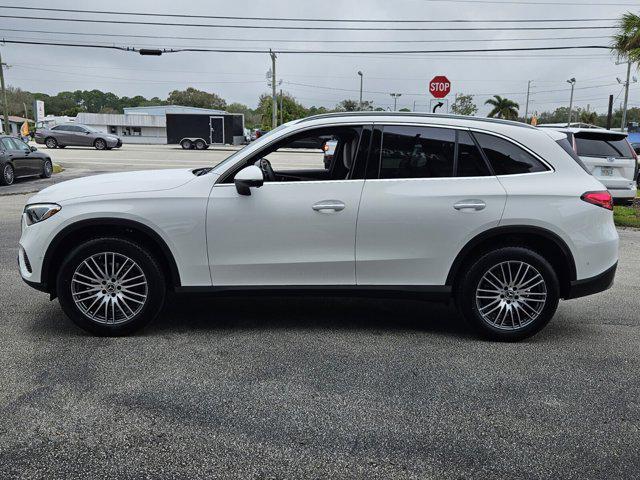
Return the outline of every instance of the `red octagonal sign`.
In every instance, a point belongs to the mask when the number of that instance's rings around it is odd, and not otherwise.
[[[429,90],[433,97],[440,99],[446,97],[450,93],[451,89],[451,84],[446,76],[435,76],[429,84]]]

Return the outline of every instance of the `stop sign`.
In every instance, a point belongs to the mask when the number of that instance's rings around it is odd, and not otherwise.
[[[446,76],[435,76],[429,84],[429,90],[433,97],[440,99],[446,97],[450,93],[451,89],[451,84]]]

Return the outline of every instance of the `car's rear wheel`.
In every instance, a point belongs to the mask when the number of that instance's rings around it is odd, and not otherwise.
[[[47,137],[45,140],[45,144],[47,148],[54,149],[58,147],[58,143],[56,139],[53,137]]]
[[[128,334],[141,328],[157,316],[163,305],[166,287],[163,273],[154,257],[142,246],[125,239],[115,238],[97,238],[83,243],[71,252],[64,261],[59,271],[56,285],[58,298],[64,311],[74,323],[86,330],[98,335],[115,336]]]
[[[469,266],[458,284],[456,299],[458,307],[468,322],[486,337],[498,340],[512,341],[524,339],[540,331],[551,319],[555,313],[559,299],[559,282],[555,271],[548,261],[536,252],[527,248],[519,247],[505,247],[484,254]]]
[[[199,139],[195,141],[195,148],[198,150],[203,150],[207,148],[207,146],[205,142],[203,140]]]
[[[107,147],[106,141],[103,139],[97,138],[94,143],[94,147],[98,150],[105,150]]]
[[[0,185],[10,185],[14,183],[15,177],[15,172],[13,167],[11,163],[6,163],[2,168],[2,175],[0,175]]]
[[[181,141],[181,147],[186,150],[188,150],[192,148],[193,147],[193,143],[192,141],[188,139],[185,139]]]
[[[53,170],[53,166],[51,160],[45,160],[43,166],[43,170],[40,176],[42,178],[49,178],[52,176]]]

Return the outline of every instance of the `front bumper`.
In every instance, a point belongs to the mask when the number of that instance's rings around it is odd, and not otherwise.
[[[577,280],[571,282],[568,294],[564,299],[570,299],[582,297],[590,295],[604,291],[610,288],[613,284],[617,266],[617,261],[614,265],[605,271],[593,277]]]
[[[122,140],[119,138],[115,139],[107,139],[107,146],[110,148],[120,148],[122,145]]]

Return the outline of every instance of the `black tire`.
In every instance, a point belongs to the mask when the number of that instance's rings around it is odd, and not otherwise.
[[[6,186],[14,183],[15,177],[15,172],[14,168],[11,163],[6,162],[2,167],[2,170],[0,176],[0,185]]]
[[[181,141],[181,147],[186,150],[189,150],[193,148],[193,143],[192,141],[188,139],[185,139]]]
[[[207,145],[203,140],[199,139],[195,141],[195,149],[198,150],[205,150],[207,147]]]
[[[100,138],[99,138],[94,141],[94,145],[95,149],[99,150],[103,150],[107,149],[107,144],[105,140]]]
[[[54,137],[47,137],[45,140],[45,144],[47,148],[49,148],[54,149],[59,147],[59,145],[57,141]]]
[[[155,258],[142,246],[127,239],[104,237],[86,241],[71,251],[64,261],[58,272],[56,288],[60,304],[66,315],[79,327],[96,335],[105,336],[120,336],[128,334],[142,328],[156,317],[162,308],[166,292],[166,286],[163,273]],[[143,274],[146,281],[146,297],[140,309],[130,318],[117,323],[105,323],[92,319],[81,310],[73,299],[72,280],[75,271],[89,257],[105,252],[113,253],[124,256],[135,262]],[[101,298],[110,296],[103,289]],[[104,303],[100,300],[103,305],[108,302],[108,297]],[[116,263],[114,269],[119,268]]]
[[[515,341],[530,337],[540,331],[553,317],[557,308],[559,299],[559,284],[557,274],[547,260],[535,251],[521,247],[504,247],[484,254],[473,262],[464,272],[457,283],[456,294],[456,305],[470,325],[482,335],[493,340],[508,341]],[[530,266],[529,275],[539,274],[544,283],[533,286],[538,280],[533,281],[520,288],[512,288],[501,293],[483,293],[488,290],[476,291],[481,287],[494,289],[483,278],[486,273],[496,284],[500,283],[487,273],[494,268],[500,268],[500,264],[516,267],[521,264]],[[497,320],[492,324],[491,311],[498,307]],[[534,306],[539,311],[525,309],[523,303]],[[496,325],[502,317],[500,312],[504,312],[503,324]],[[525,266],[522,271],[514,273],[512,277],[518,277],[518,273],[525,273]],[[504,277],[511,278],[511,272]],[[485,309],[484,315],[479,309]],[[496,288],[495,292],[503,292]],[[477,293],[481,297],[476,299]],[[495,294],[498,298],[492,299]],[[517,280],[510,283],[515,284]]]
[[[42,178],[49,178],[52,176],[53,170],[53,166],[51,160],[45,160],[43,164],[43,170],[40,176]]]

